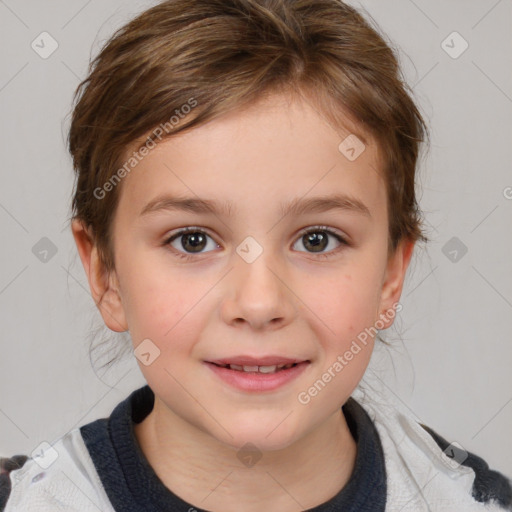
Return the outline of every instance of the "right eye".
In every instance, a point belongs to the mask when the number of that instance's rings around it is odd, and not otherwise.
[[[165,240],[164,245],[170,245],[178,254],[176,256],[188,258],[193,257],[193,254],[201,254],[208,251],[203,251],[208,245],[208,237],[211,241],[210,246],[212,250],[219,247],[214,241],[211,236],[207,234],[204,230],[194,227],[189,227],[180,230]]]

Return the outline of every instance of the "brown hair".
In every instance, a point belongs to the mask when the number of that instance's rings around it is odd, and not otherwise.
[[[254,102],[266,94],[278,91],[308,93],[324,116],[337,126],[343,126],[347,116],[357,127],[375,137],[382,157],[388,199],[390,252],[404,239],[427,241],[421,229],[421,218],[415,194],[415,175],[420,143],[429,135],[425,124],[403,81],[395,53],[374,28],[353,8],[338,0],[166,0],[145,11],[115,33],[89,66],[89,75],[77,88],[68,141],[76,175],[76,188],[72,202],[73,217],[82,221],[91,230],[107,271],[114,268],[111,227],[121,187],[116,184],[129,170],[126,163],[128,149],[137,143],[139,150],[150,143],[194,127]],[[155,127],[166,127],[164,137]],[[356,134],[365,142],[363,134]],[[169,122],[173,116],[178,122]]]

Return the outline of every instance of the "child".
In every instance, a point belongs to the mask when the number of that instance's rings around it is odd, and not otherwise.
[[[427,133],[421,116],[402,82],[394,53],[354,9],[337,0],[167,0],[144,12],[115,34],[92,64],[89,77],[79,86],[68,142],[77,174],[72,230],[92,294],[106,325],[115,332],[129,331],[137,361],[147,383],[116,406],[109,418],[99,419],[67,433],[33,460],[21,455],[2,460],[2,510],[9,511],[278,511],[443,511],[512,510],[512,490],[507,478],[402,412],[378,381],[365,374],[379,331],[392,326],[415,242],[425,240],[415,193],[415,171],[420,145]]]

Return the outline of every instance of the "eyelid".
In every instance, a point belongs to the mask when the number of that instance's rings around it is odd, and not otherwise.
[[[303,236],[311,232],[320,231],[325,231],[329,233],[338,237],[343,242],[347,244],[349,243],[348,238],[344,233],[332,227],[323,225],[312,225],[299,231],[296,238]]]

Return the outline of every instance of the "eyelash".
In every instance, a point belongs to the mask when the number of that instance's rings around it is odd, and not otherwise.
[[[337,254],[345,246],[351,245],[346,240],[346,239],[336,232],[326,226],[319,226],[321,225],[303,229],[298,235],[297,240],[308,234],[319,232],[321,231],[333,236],[337,241],[341,243],[341,246],[326,253],[317,253],[316,257],[327,259]],[[205,230],[198,227],[188,227],[179,231],[166,239],[163,243],[164,246],[169,246],[170,243],[181,236],[191,233],[201,233],[206,235],[213,239]],[[186,261],[196,259],[196,256],[205,253],[198,253],[194,254],[190,253],[184,253],[171,248],[172,252],[178,257]],[[316,253],[308,253],[312,255]]]

